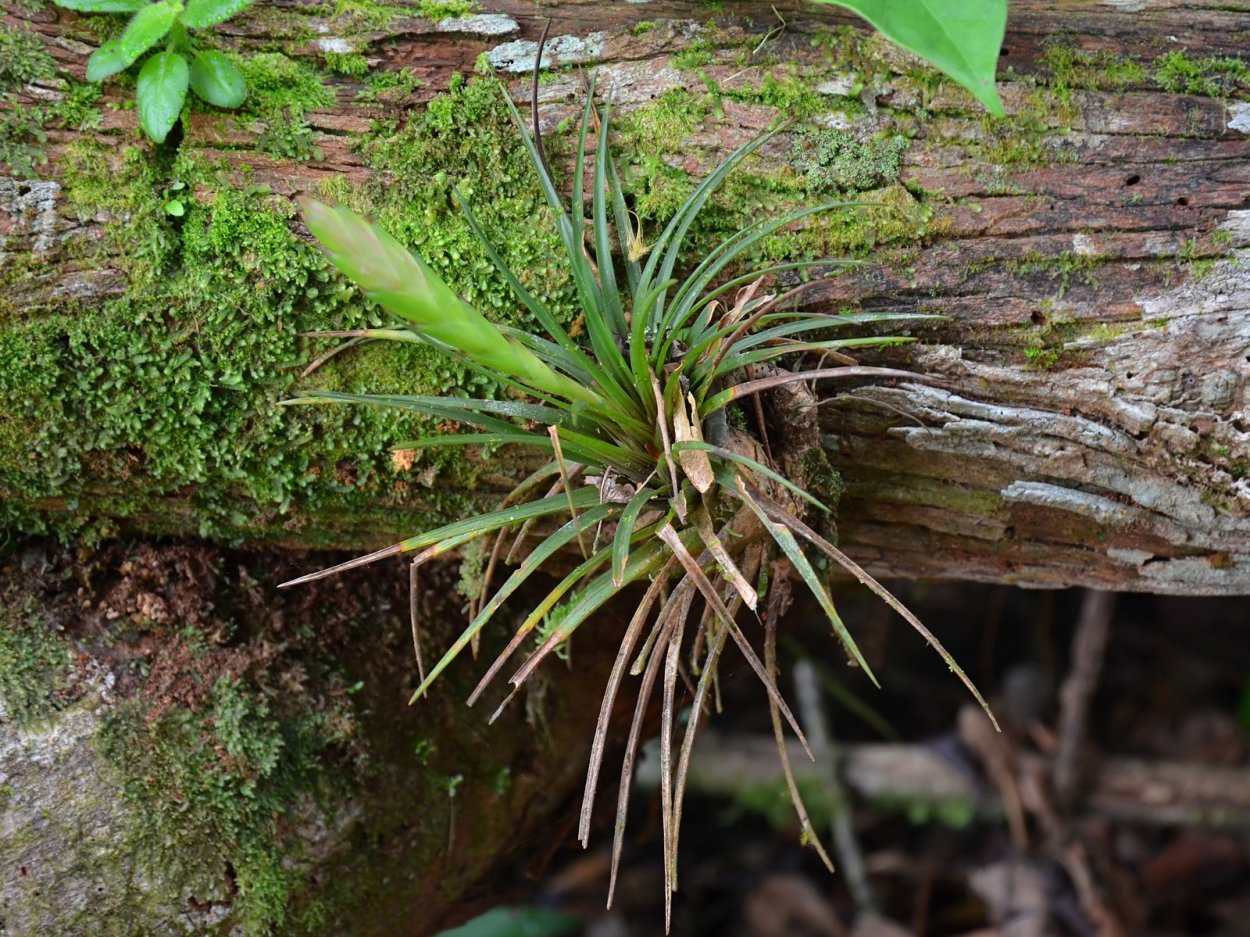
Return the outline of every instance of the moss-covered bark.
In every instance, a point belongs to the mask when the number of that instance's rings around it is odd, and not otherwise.
[[[345,83],[340,60],[292,55],[302,47],[293,39],[277,51],[238,54],[252,92],[244,114],[194,115],[181,146],[160,148],[107,133],[62,135],[44,171],[56,187],[54,234],[9,251],[3,270],[19,294],[0,329],[0,390],[22,403],[0,419],[0,488],[11,527],[99,536],[123,527],[157,533],[191,533],[306,545],[363,545],[462,512],[475,491],[490,496],[510,477],[485,453],[392,458],[396,442],[448,427],[388,413],[276,407],[277,402],[302,387],[381,392],[499,392],[463,369],[419,348],[363,348],[334,358],[307,378],[301,369],[332,345],[298,337],[317,328],[351,328],[377,319],[303,239],[290,194],[273,185],[273,158],[315,163],[326,156],[304,118],[344,100],[377,119],[340,140],[345,172],[304,187],[368,211],[423,254],[470,300],[500,322],[529,326],[448,197],[448,185],[460,184],[510,264],[571,324],[577,316],[535,181],[493,80],[452,75],[449,86],[406,120],[393,119],[421,85],[410,73],[378,70]],[[731,182],[695,233],[695,250],[731,232],[764,208],[876,189],[883,205],[829,216],[803,231],[770,239],[763,252],[773,260],[860,253],[872,243],[922,236],[932,210],[896,183],[906,139],[896,134],[865,137],[814,126]],[[692,184],[686,141],[737,102],[828,117],[828,103],[793,74],[773,78],[756,88],[673,90],[624,117],[620,138],[644,231],[663,224]],[[38,63],[9,69],[11,87],[58,78],[35,33],[10,26],[15,44]],[[52,271],[91,270],[95,281],[80,295],[31,278],[40,265]],[[569,140],[557,127],[547,133],[557,153]],[[66,216],[91,229],[85,236],[64,230]],[[278,126],[308,143],[275,140]]]
[[[1013,6],[1002,73],[1008,119],[988,120],[961,91],[828,10],[778,20],[767,5],[744,3],[698,12],[675,2],[612,7],[569,2],[558,7],[554,68],[539,85],[543,122],[559,166],[585,86],[570,64],[589,61],[619,110],[617,144],[644,237],[664,222],[709,163],[780,116],[795,124],[725,188],[696,230],[691,254],[760,214],[818,200],[862,202],[775,235],[761,250],[770,259],[860,258],[865,269],[808,294],[818,308],[892,309],[945,314],[914,333],[941,354],[900,359],[942,372],[959,395],[1017,411],[1050,400],[1125,436],[1135,466],[1113,481],[1004,457],[991,441],[949,443],[955,453],[989,463],[932,479],[915,433],[895,455],[898,486],[929,490],[921,512],[880,497],[879,471],[856,454],[915,419],[907,394],[875,413],[909,412],[895,421],[828,416],[827,427],[848,457],[835,460],[852,485],[844,531],[880,571],[934,573],[926,557],[955,553],[961,561],[935,571],[995,578],[1027,552],[1030,581],[1229,591],[1250,576],[1243,542],[1216,550],[1202,540],[1201,503],[1244,519],[1246,443],[1233,415],[1248,386],[1230,349],[1247,326],[1234,256],[1241,245],[1247,79],[1233,13],[1215,9],[1185,23],[1185,49],[1159,46],[1183,14],[1165,9],[1144,17],[1083,2],[1059,15],[1030,1]],[[0,390],[14,403],[0,418],[0,487],[8,527],[98,536],[118,530],[197,533],[262,544],[373,546],[493,498],[517,470],[511,453],[391,455],[390,447],[410,435],[452,429],[384,413],[276,407],[298,388],[498,392],[427,352],[357,347],[300,376],[331,344],[298,337],[304,330],[358,325],[374,317],[308,246],[291,198],[305,192],[341,198],[375,214],[495,319],[527,325],[446,196],[450,183],[467,192],[506,256],[574,324],[577,317],[533,179],[490,80],[470,75],[490,65],[523,97],[538,24],[521,4],[479,6],[262,5],[227,23],[213,39],[236,58],[253,92],[241,112],[194,109],[176,141],[156,149],[138,137],[125,75],[100,87],[83,82],[86,55],[118,22],[29,4],[6,14],[0,56],[7,226],[0,269]],[[1067,517],[1091,483],[1105,498],[1134,500],[1147,522],[1107,546]],[[1146,387],[1127,361],[1180,355],[1199,360],[1225,383],[1190,405],[1183,374]],[[1201,480],[1196,503],[1165,507],[1132,494],[1132,474]],[[1018,513],[1014,482],[1055,484],[1077,493],[1043,507],[1060,545]],[[917,554],[879,549],[883,536],[915,544],[918,529],[928,545]],[[1047,570],[1044,555],[1055,546],[1086,559]],[[1223,339],[1193,317],[1210,315],[1229,322]],[[1198,473],[1176,446],[1197,437]],[[1224,564],[1197,582],[1186,563]],[[1174,329],[1161,344],[1150,333],[1169,320]],[[970,493],[991,515],[965,513]]]
[[[490,727],[459,704],[473,677],[457,667],[440,692],[413,709],[405,704],[415,684],[403,576],[362,575],[294,596],[276,593],[273,584],[296,568],[286,558],[225,553],[198,546],[106,546],[81,566],[69,552],[33,541],[3,572],[0,589],[0,766],[5,776],[0,830],[6,926],[13,932],[74,935],[205,934],[422,934],[434,929],[443,914],[516,846],[515,830],[546,820],[579,774],[596,708],[593,694],[609,659],[589,645],[578,650],[579,680],[549,680]],[[445,641],[459,618],[454,566],[430,571],[423,610],[432,640]]]

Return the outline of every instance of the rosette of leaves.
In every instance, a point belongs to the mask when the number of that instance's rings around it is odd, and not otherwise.
[[[816,551],[850,572],[906,617],[981,698],[931,632],[803,516],[828,509],[787,475],[769,449],[760,420],[755,433],[735,427],[725,412],[771,391],[824,379],[915,376],[851,363],[844,351],[907,339],[844,334],[850,326],[905,316],[820,314],[801,308],[802,288],[772,293],[766,285],[807,263],[784,263],[743,270],[743,262],[762,239],[813,214],[839,208],[825,203],[757,221],[698,258],[686,255],[684,242],[698,213],[732,170],[776,135],[776,128],[741,146],[702,181],[650,245],[643,242],[609,153],[609,115],[588,95],[572,164],[571,199],[566,204],[548,168],[539,135],[528,133],[505,91],[507,102],[554,220],[578,297],[586,342],[578,341],[505,263],[457,189],[452,194],[493,264],[544,334],[495,325],[459,297],[427,264],[376,225],[348,209],[306,199],[303,218],[333,264],[397,321],[388,327],[318,334],[356,341],[376,339],[429,344],[513,393],[508,399],[311,392],[286,403],[363,403],[410,410],[473,427],[475,431],[404,441],[397,448],[529,446],[546,454],[545,462],[505,497],[498,509],[410,537],[382,550],[286,583],[288,587],[396,555],[412,555],[414,642],[421,679],[414,702],[466,648],[472,647],[503,603],[552,559],[562,557],[574,567],[529,611],[468,699],[472,705],[519,652],[527,651],[508,678],[512,690],[496,715],[538,667],[616,594],[634,583],[643,593],[622,640],[603,698],[588,771],[579,835],[586,844],[612,707],[628,673],[641,678],[619,788],[612,879],[619,861],[631,776],[644,717],[658,685],[662,702],[661,787],[668,893],[676,886],[676,854],[684,785],[693,739],[716,692],[717,664],[728,644],[736,646],[765,688],[779,743],[784,723],[804,738],[775,681],[775,635],[793,576],[811,590],[852,662],[873,675],[832,602],[827,582],[805,551]],[[481,538],[489,544],[482,588],[464,630],[427,673],[417,637],[415,582],[420,565]],[[678,748],[674,738],[679,673],[693,681],[691,715]],[[793,799],[810,842],[817,842],[779,744]],[[795,372],[782,366],[833,356],[839,365]],[[598,127],[589,179],[586,169],[591,125]],[[752,630],[763,640],[763,659],[753,647]]]
[[[153,142],[163,142],[182,112],[188,89],[209,104],[224,108],[238,108],[247,96],[244,77],[225,54],[217,50],[198,50],[189,31],[216,26],[248,7],[254,0],[189,0],[185,4],[176,0],[53,0],[60,6],[80,12],[133,14],[121,35],[104,43],[88,58],[87,80],[101,81],[130,67],[150,50],[162,45],[161,49],[146,59],[137,77],[136,103],[142,129]]]

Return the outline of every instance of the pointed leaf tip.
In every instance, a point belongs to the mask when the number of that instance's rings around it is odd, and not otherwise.
[[[1004,116],[1004,111],[994,82],[1008,13],[1007,0],[816,0],[849,9],[861,16],[891,41],[923,58],[964,87],[995,116]]]

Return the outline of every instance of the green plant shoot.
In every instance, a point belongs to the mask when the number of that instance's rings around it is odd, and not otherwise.
[[[189,0],[185,5],[178,0],[54,0],[58,5],[83,13],[133,13],[122,35],[101,45],[88,59],[87,78],[97,82],[126,69],[163,42],[162,49],[149,57],[140,69],[136,89],[136,103],[142,129],[149,138],[158,143],[163,142],[181,114],[188,89],[209,104],[226,109],[241,106],[247,94],[243,76],[225,54],[214,50],[198,50],[188,30],[212,27],[242,11],[255,0]]]

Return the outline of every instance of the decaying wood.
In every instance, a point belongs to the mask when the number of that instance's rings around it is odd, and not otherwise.
[[[924,101],[908,85],[886,83],[864,94],[866,112],[855,133],[900,129],[913,137],[900,177],[911,192],[941,193],[927,243],[884,251],[877,262],[812,291],[822,308],[935,311],[948,317],[893,362],[941,379],[938,385],[834,387],[820,417],[847,487],[839,519],[844,546],[876,575],[966,578],[1034,586],[1086,586],[1189,594],[1250,593],[1250,139],[1250,103],[1152,90],[1072,91],[1068,103],[1043,117],[1041,153],[1028,161],[1001,165],[985,156],[986,127],[945,90]],[[245,49],[280,40],[305,52],[363,51],[372,68],[413,68],[425,85],[400,104],[359,102],[351,79],[341,79],[336,106],[309,115],[325,158],[301,164],[276,160],[253,149],[260,128],[193,117],[184,146],[251,171],[250,180],[291,196],[339,173],[358,179],[368,172],[350,146],[376,116],[395,117],[446,88],[452,72],[470,70],[480,54],[516,80],[515,95],[524,99],[538,35],[549,15],[554,21],[545,60],[592,66],[602,91],[628,110],[670,89],[742,80],[743,66],[716,56],[702,72],[673,67],[671,56],[705,35],[706,10],[667,0],[631,5],[568,0],[540,8],[516,0],[485,0],[473,16],[437,23],[404,16],[360,40],[337,37],[332,19],[306,16],[310,38],[274,35],[267,19],[244,16],[221,27],[228,40]],[[1194,55],[1240,55],[1248,45],[1246,13],[1235,8],[1169,0],[1123,3],[1014,1],[1002,61],[1002,94],[1009,112],[1026,108],[1048,42],[1060,38],[1085,50],[1147,61],[1174,49]],[[55,174],[57,156],[77,134],[52,132],[48,180],[0,180],[0,226],[7,258],[35,258],[34,272],[10,287],[9,304],[34,310],[68,297],[93,303],[126,291],[121,266],[79,267],[59,245],[69,238],[99,238],[103,219],[77,219],[62,202]],[[854,19],[822,9],[731,1],[720,6],[713,44],[754,36],[794,61],[815,61],[805,37],[813,28]],[[82,77],[93,41],[70,13],[49,7],[33,14],[13,7],[3,20],[37,30],[63,68]],[[691,136],[686,167],[697,171],[772,120],[770,109],[725,101],[723,119]],[[553,122],[568,113],[581,92],[580,78],[570,74],[540,86],[542,119]],[[132,140],[134,111],[108,109],[94,137],[119,146]],[[32,85],[23,92],[28,104],[57,95],[57,88]],[[645,32],[631,29],[644,19],[662,24]]]

